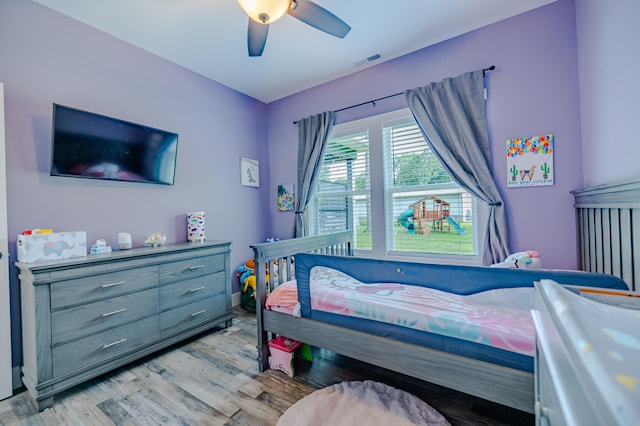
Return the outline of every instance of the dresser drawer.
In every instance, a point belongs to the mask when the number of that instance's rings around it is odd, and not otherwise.
[[[200,277],[194,278],[188,280],[167,285],[160,287],[160,309],[162,311],[200,300],[206,298],[225,293],[225,272],[223,271],[217,273]]]
[[[52,343],[55,345],[112,328],[145,317],[159,313],[159,291],[157,287],[146,290],[92,303],[57,311],[52,313]]]
[[[159,266],[159,274],[160,284],[168,284],[174,282],[211,274],[224,270],[225,266],[225,257],[222,255],[212,255],[164,264]]]
[[[65,307],[87,303],[106,298],[116,296],[150,287],[157,286],[158,278],[158,266],[150,266],[127,270],[90,276],[69,280],[57,282],[51,284],[51,306],[52,310],[60,309]]]
[[[178,308],[160,313],[160,319],[161,337],[166,337],[180,332],[186,329],[194,327],[200,324],[219,317],[225,313],[227,299],[224,293],[216,296],[198,301]]]
[[[158,316],[154,316],[104,331],[100,333],[62,345],[53,348],[52,353],[54,376],[60,376],[79,369],[105,361],[141,346],[156,341],[159,337],[159,331]]]

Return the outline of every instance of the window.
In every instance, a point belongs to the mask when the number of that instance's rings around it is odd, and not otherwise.
[[[342,126],[342,129],[334,127],[333,132],[326,148],[321,168],[311,209],[311,233],[316,234],[321,234],[352,229],[368,228],[368,223],[370,215],[369,145],[367,128],[362,126],[354,127],[348,127]],[[371,231],[363,233],[356,232],[355,247],[365,249],[371,249]]]
[[[350,229],[354,231],[356,250],[363,254],[370,253],[377,257],[400,256],[477,256],[476,204],[473,197],[453,181],[429,147],[409,110],[405,109],[335,126],[326,148],[313,200],[310,206],[311,233],[318,234]]]

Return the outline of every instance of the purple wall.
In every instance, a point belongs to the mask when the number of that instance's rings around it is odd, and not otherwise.
[[[585,187],[638,177],[640,149],[637,139],[638,131],[636,126],[640,112],[637,101],[640,97],[640,80],[637,76],[640,65],[637,43],[640,38],[640,28],[637,23],[640,13],[640,0],[617,0],[613,3],[596,0],[581,0],[576,2],[576,13],[581,103],[582,136],[584,149],[583,173]]]
[[[115,246],[117,232],[132,232],[134,246],[140,246],[147,235],[153,232],[166,232],[169,243],[186,241],[186,213],[194,210],[206,212],[207,239],[232,240],[231,264],[233,269],[253,256],[248,244],[264,241],[270,225],[268,213],[264,213],[269,184],[266,150],[266,105],[219,84],[32,2],[17,0],[7,0],[0,4],[0,79],[5,86],[8,217],[9,244],[15,257],[15,235],[26,229],[51,227],[57,231],[82,230],[87,232],[88,245],[102,237]],[[175,186],[167,186],[55,177],[49,177],[52,106],[54,102],[180,133]],[[241,156],[260,159],[262,188],[240,187],[239,160]],[[16,271],[11,272],[13,339],[20,334],[18,285]],[[13,356],[15,365],[21,359],[19,346],[16,342]]]
[[[561,0],[552,4],[394,60],[308,90],[268,105],[269,154],[271,169],[271,181],[275,184],[296,182],[297,130],[291,121],[326,110],[333,110],[395,93],[469,71],[496,65],[496,69],[487,76],[488,97],[487,105],[494,174],[506,202],[510,228],[510,244],[513,251],[536,250],[541,253],[544,266],[550,268],[576,268],[575,225],[571,191],[582,186],[582,151],[580,143],[579,98],[578,90],[575,25],[573,0]],[[542,133],[554,133],[556,137],[555,165],[557,172],[555,185],[550,187],[506,189],[506,168],[505,141],[510,138],[536,135]],[[339,122],[407,105],[401,96],[377,103],[377,107],[367,106],[336,114]],[[273,231],[280,238],[290,237],[294,214],[272,210],[274,220]],[[271,192],[270,206],[275,206],[275,192]]]

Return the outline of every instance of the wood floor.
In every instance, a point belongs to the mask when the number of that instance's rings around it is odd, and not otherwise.
[[[427,402],[445,416],[452,425],[532,425],[534,420],[532,415],[509,409],[347,358],[328,351],[314,348],[312,364],[301,359],[295,362],[296,374],[293,380],[280,371],[258,372],[256,359],[256,335],[255,316],[238,309],[234,313],[233,326],[227,329],[221,328],[145,358],[57,395],[51,408],[38,413],[26,390],[0,402],[0,425],[208,425],[249,426],[274,425],[284,411],[298,400],[317,389],[346,380],[376,380],[412,393]]]

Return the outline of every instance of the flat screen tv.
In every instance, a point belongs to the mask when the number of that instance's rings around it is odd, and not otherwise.
[[[53,104],[53,126],[51,176],[61,176],[173,185],[174,183],[177,154],[178,134],[130,122],[60,105]]]

